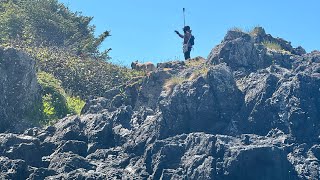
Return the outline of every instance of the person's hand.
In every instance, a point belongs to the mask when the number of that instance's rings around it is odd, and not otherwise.
[[[178,34],[179,34],[179,33],[176,29],[174,32]]]

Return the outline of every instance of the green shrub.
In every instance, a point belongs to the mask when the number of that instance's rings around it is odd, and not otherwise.
[[[14,40],[21,40],[26,43],[38,46],[41,45],[49,46],[66,47],[77,54],[82,54],[94,56],[100,56],[107,58],[108,49],[100,53],[99,51],[99,47],[104,40],[110,35],[107,30],[97,37],[94,36],[95,26],[90,24],[93,18],[93,17],[82,16],[81,13],[71,11],[61,3],[56,0],[45,0],[41,1],[37,0],[1,0],[0,7],[0,35],[2,43],[7,43]]]
[[[52,47],[47,47],[39,46],[41,47],[27,46],[22,44],[20,46],[23,51],[27,52],[30,56],[36,60],[37,64],[37,68],[41,71],[54,75],[54,77],[61,81],[61,86],[69,92],[84,99],[89,96],[103,96],[105,92],[115,87],[125,84],[135,78],[147,75],[143,72],[133,70],[123,67],[105,61],[98,58],[93,58],[89,56],[78,56],[67,49]]]
[[[83,16],[79,13],[74,13],[56,0],[47,0],[43,1],[29,0],[18,1],[16,0],[7,0],[0,3],[0,44],[5,47],[14,47],[26,52],[37,61],[37,70],[51,74],[61,81],[61,87],[71,93],[84,99],[88,96],[103,96],[105,92],[115,87],[125,84],[133,78],[143,74],[111,63],[107,61],[110,57],[108,55],[108,51],[99,52],[99,45],[110,35],[108,31],[104,32],[96,38],[94,36],[94,26],[90,24],[92,17]]]
[[[42,100],[43,106],[43,117],[42,121],[46,123],[50,121],[65,117],[68,113],[68,108],[65,96],[65,92],[62,88],[61,85],[61,81],[57,80],[53,75],[43,72],[39,72],[37,78],[38,76],[38,82],[41,87]]]
[[[73,114],[81,115],[81,111],[85,104],[85,100],[84,102],[80,97],[73,97],[67,96],[67,103],[69,111],[70,112]]]
[[[75,97],[69,96],[61,86],[61,81],[57,80],[53,75],[43,72],[40,72],[36,75],[38,75],[38,83],[40,84],[42,91],[42,117],[41,122],[46,124],[56,120],[64,117],[68,114],[77,114],[79,115],[85,103],[85,102],[78,97]]]

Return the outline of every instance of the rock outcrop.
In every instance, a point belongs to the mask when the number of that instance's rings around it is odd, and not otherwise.
[[[4,179],[119,179],[237,179],[319,179],[320,138],[320,54],[318,50],[307,54],[302,48],[293,48],[288,41],[268,35],[259,27],[251,34],[235,31],[228,32],[222,43],[213,49],[207,60],[197,58],[182,62],[171,62],[158,64],[157,70],[138,82],[106,92],[106,96],[88,100],[81,116],[69,116],[46,128],[30,128],[22,134],[0,134],[0,160],[2,165],[0,169],[0,177]],[[266,47],[265,40],[276,43],[284,49],[277,50]]]
[[[28,125],[32,119],[36,117],[37,110],[37,106],[41,100],[36,76],[35,61],[33,60],[24,53],[12,48],[4,48],[0,47],[0,132],[10,129],[12,131],[20,131]]]

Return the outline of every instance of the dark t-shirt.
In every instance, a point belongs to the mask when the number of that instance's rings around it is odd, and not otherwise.
[[[188,42],[191,37],[191,33],[190,32],[186,32],[184,35],[184,44],[188,44]]]

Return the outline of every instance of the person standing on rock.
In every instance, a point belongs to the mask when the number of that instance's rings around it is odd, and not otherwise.
[[[185,26],[183,29],[184,33],[184,35],[180,34],[177,30],[175,30],[175,34],[176,32],[178,36],[184,39],[183,42],[183,51],[185,60],[189,59],[190,58],[190,54],[192,47],[194,44],[194,37],[191,33],[191,30],[189,26]]]

